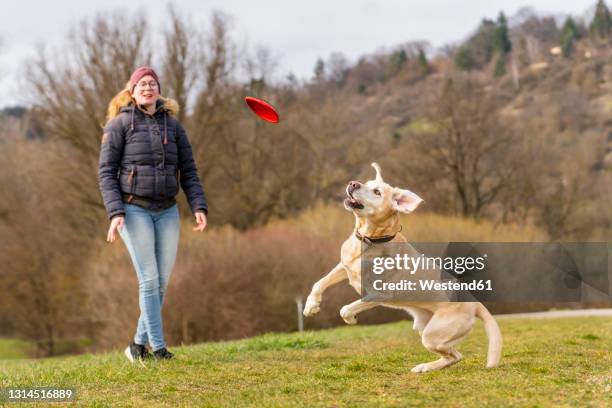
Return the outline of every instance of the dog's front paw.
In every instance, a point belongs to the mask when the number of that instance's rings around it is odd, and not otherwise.
[[[312,316],[320,311],[320,302],[317,301],[313,298],[309,296],[307,299],[307,301],[303,311],[303,315],[309,317],[307,316]]]
[[[357,320],[356,315],[351,312],[350,313],[350,309],[347,304],[347,306],[342,307],[340,311],[340,315],[347,324],[352,325],[356,324]]]

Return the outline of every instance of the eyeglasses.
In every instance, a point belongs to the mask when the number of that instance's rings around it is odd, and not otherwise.
[[[146,88],[147,86],[147,85],[152,89],[157,89],[158,87],[158,85],[156,81],[152,81],[147,83],[148,82],[144,81],[137,84],[139,88]]]

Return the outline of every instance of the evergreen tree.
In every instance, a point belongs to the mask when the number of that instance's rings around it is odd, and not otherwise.
[[[504,13],[500,12],[495,29],[492,41],[492,45],[493,53],[496,54],[506,55],[512,50],[512,45],[509,36],[509,32],[507,23],[507,19]]]
[[[467,43],[460,48],[455,56],[455,63],[458,68],[462,70],[467,70],[484,67],[493,60],[494,62],[494,76],[501,76],[505,74],[506,68],[507,55],[512,51],[512,44],[510,40],[507,18],[504,13],[500,12],[496,22],[487,18],[483,20],[477,32],[469,39]]]
[[[389,59],[389,64],[388,68],[387,77],[391,77],[397,74],[401,69],[407,60],[407,56],[405,51],[402,49],[396,51],[392,53]]]
[[[495,77],[499,77],[503,76],[506,72],[506,56],[503,54],[496,54],[495,60],[494,75]]]
[[[428,61],[424,51],[420,47],[418,54],[418,63],[420,68],[423,73],[427,75],[431,72],[431,68]]]
[[[494,71],[494,77],[502,77],[506,72],[506,56],[510,53],[512,46],[509,36],[509,32],[506,15],[500,11],[495,28],[492,40],[492,48],[495,62]]]
[[[566,20],[561,30],[560,37],[560,41],[562,52],[565,57],[569,57],[574,49],[574,44],[576,40],[580,38],[580,34],[575,22],[571,16],[566,19]]]
[[[610,35],[612,28],[612,22],[609,10],[604,0],[598,0],[594,17],[591,23],[590,27],[590,31],[592,35],[598,38],[603,39],[607,39]]]
[[[471,50],[467,45],[460,47],[455,56],[455,64],[459,70],[467,71],[474,68],[474,61]]]
[[[315,80],[320,81],[324,80],[325,72],[325,66],[324,61],[320,58],[318,58],[314,69],[314,76]]]

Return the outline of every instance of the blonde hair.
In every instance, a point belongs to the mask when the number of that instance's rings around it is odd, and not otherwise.
[[[122,90],[112,98],[108,106],[106,119],[106,123],[110,122],[112,119],[118,115],[122,107],[135,102],[131,95],[131,85],[129,80],[124,89]]]

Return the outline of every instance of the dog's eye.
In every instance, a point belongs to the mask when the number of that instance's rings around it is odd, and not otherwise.
[[[381,193],[379,189],[374,189],[373,191],[375,195],[380,196],[381,196]]]

